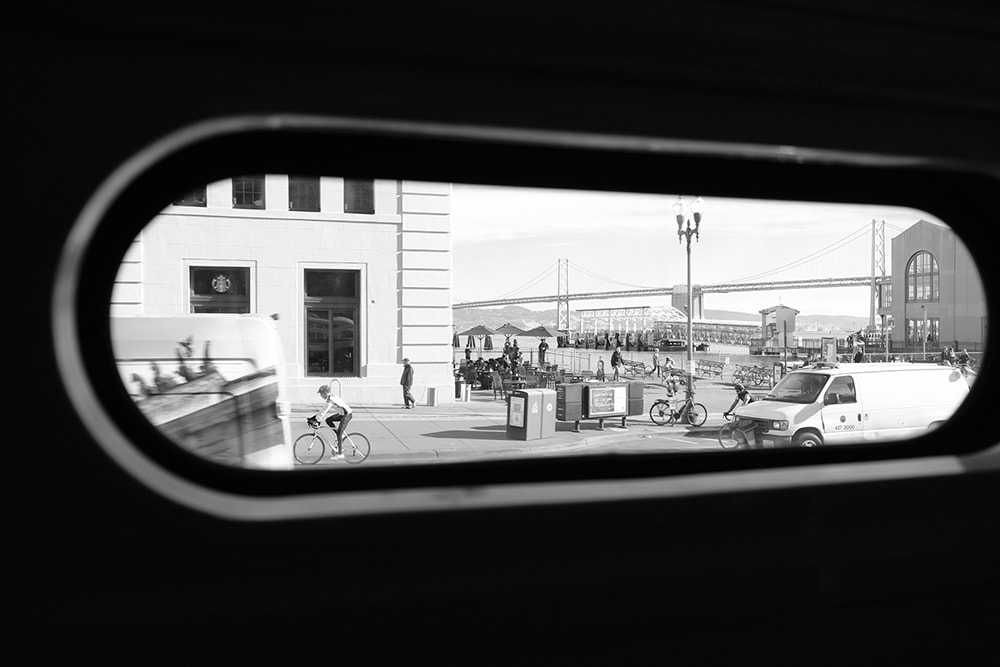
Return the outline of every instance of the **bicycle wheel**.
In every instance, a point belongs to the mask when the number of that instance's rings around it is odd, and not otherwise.
[[[704,424],[707,419],[707,409],[703,404],[697,403],[691,403],[686,412],[685,417],[685,421],[692,426],[700,426]]]
[[[672,410],[670,404],[662,399],[657,399],[652,405],[649,412],[649,415],[652,422],[658,425],[664,425],[672,420]]]
[[[344,460],[352,464],[358,464],[366,460],[370,453],[370,443],[366,436],[360,433],[351,433],[345,435],[343,439],[343,448]]]
[[[729,422],[722,426],[719,432],[718,437],[719,442],[723,449],[733,449],[739,447],[742,442],[735,437],[735,423]]]
[[[296,461],[302,464],[309,465],[314,465],[322,459],[327,446],[325,439],[318,432],[301,434],[294,442],[293,447],[293,454]]]

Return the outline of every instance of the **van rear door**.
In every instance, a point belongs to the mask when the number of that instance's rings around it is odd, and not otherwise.
[[[863,439],[864,423],[862,417],[862,405],[859,399],[856,384],[853,375],[840,375],[833,378],[824,392],[822,399],[821,417],[824,431],[823,437],[826,444],[846,444],[858,442]]]

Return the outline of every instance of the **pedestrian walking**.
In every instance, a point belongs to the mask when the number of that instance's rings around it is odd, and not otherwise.
[[[545,362],[545,358],[546,352],[549,346],[548,345],[545,338],[542,338],[538,346],[538,363],[540,367],[544,367]]]
[[[403,369],[400,381],[402,387],[404,404],[404,409],[412,409],[415,405],[415,401],[411,393],[411,389],[413,382],[414,372],[412,367],[408,358],[402,359]]]
[[[620,346],[616,346],[615,350],[612,354],[611,363],[613,370],[613,377],[615,382],[619,381],[621,372],[623,365],[623,358],[622,351]]]
[[[659,348],[654,347],[653,351],[652,360],[653,371],[655,372],[657,378],[661,377],[660,363]]]

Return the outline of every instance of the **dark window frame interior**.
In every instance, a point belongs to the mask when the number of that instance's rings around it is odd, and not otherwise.
[[[199,264],[189,266],[189,312],[194,313],[243,313],[248,314],[252,312],[251,289],[251,270],[249,266],[216,266]],[[228,279],[229,285],[220,285],[216,288],[214,279],[211,286],[199,291],[196,287],[200,280],[196,281],[196,274],[207,273]]]
[[[344,212],[356,214],[374,214],[375,210],[374,201],[374,179],[350,178],[343,178],[344,186]]]
[[[310,176],[288,175],[288,207],[290,211],[320,212],[322,207],[320,187],[320,176]]]
[[[873,165],[870,161],[787,159],[782,157],[688,153],[609,147],[594,148],[532,141],[456,138],[373,131],[346,133],[322,130],[284,134],[261,130],[234,136],[218,135],[175,151],[135,177],[107,210],[84,255],[75,314],[79,324],[81,348],[92,352],[83,361],[98,398],[136,447],[163,466],[206,487],[258,496],[388,488],[413,488],[606,479],[631,479],[845,462],[879,461],[975,451],[994,444],[976,419],[998,388],[989,363],[996,336],[991,329],[980,374],[967,399],[949,422],[926,436],[902,443],[744,452],[617,457],[581,456],[450,463],[351,470],[352,474],[294,474],[232,469],[198,460],[167,441],[132,406],[115,369],[109,331],[110,295],[117,269],[137,231],[164,208],[165,192],[182,192],[202,184],[246,173],[372,173],[378,178],[672,194],[693,192],[703,196],[895,205],[917,208],[938,216],[964,238],[978,267],[989,267],[989,245],[968,243],[1000,189],[993,177],[927,165]],[[988,312],[1000,312],[995,278],[984,273]]]
[[[305,269],[303,283],[307,292],[303,295],[305,330],[304,353],[306,357],[303,361],[307,377],[358,377],[360,373],[360,356],[357,350],[363,342],[364,333],[360,327],[361,281],[361,271],[354,269]],[[339,347],[333,339],[327,343],[333,346],[329,350],[328,369],[313,371],[310,357],[312,340],[309,329],[310,313],[325,312],[328,323],[332,332],[332,318],[336,315],[349,313],[349,319],[354,323],[351,329],[350,346],[351,368],[347,370],[338,370],[336,361],[338,353],[343,354],[347,348],[346,344]],[[311,282],[315,288],[323,287],[315,281],[309,281],[310,275],[317,276],[324,275],[332,277],[347,275],[352,277],[350,294],[339,293],[334,284],[333,293],[326,293],[321,289],[310,290]]]
[[[202,186],[194,188],[186,192],[180,197],[174,200],[172,204],[176,206],[207,207],[207,186],[203,185]]]
[[[258,175],[244,175],[232,176],[232,197],[234,209],[246,209],[261,210],[266,209],[266,175],[260,174]],[[258,193],[258,183],[259,185],[259,201],[256,196]]]

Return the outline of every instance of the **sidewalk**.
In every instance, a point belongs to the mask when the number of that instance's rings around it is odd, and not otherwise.
[[[555,422],[555,433],[547,437],[528,441],[507,437],[507,400],[493,398],[492,390],[472,392],[471,400],[436,406],[418,406],[407,411],[400,405],[354,405],[354,416],[347,430],[363,433],[371,442],[371,454],[368,462],[388,464],[447,460],[452,461],[519,456],[542,456],[619,447],[652,451],[718,448],[715,436],[723,422],[722,412],[728,408],[734,396],[730,384],[702,380],[697,383],[695,400],[704,404],[710,413],[706,423],[701,427],[656,425],[649,419],[648,410],[654,400],[665,396],[665,388],[648,382],[644,389],[644,414],[627,417],[623,429],[621,417],[605,419],[601,430],[598,420],[581,420],[578,432],[574,422]],[[292,439],[308,431],[304,421],[316,411],[312,407],[296,406],[291,410]]]

